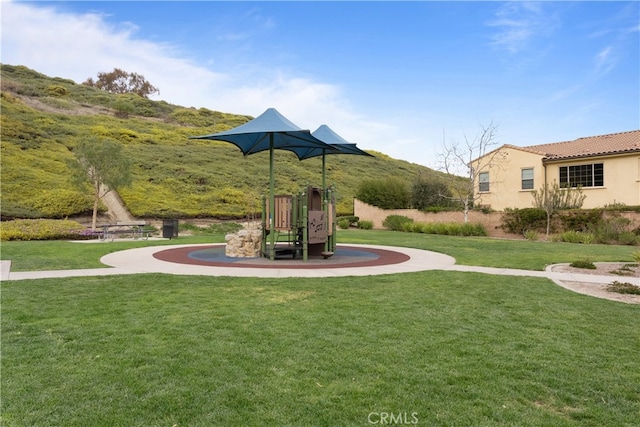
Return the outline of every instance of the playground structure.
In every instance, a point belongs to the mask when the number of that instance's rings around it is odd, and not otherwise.
[[[325,184],[326,175],[325,158],[326,154],[350,154],[372,156],[342,138],[325,125],[320,126],[313,134],[308,130],[301,129],[283,116],[273,108],[269,108],[263,114],[244,124],[229,130],[212,134],[190,137],[192,139],[208,139],[228,142],[237,146],[245,156],[263,151],[269,150],[269,202],[263,200],[261,253],[272,261],[277,256],[290,255],[294,257],[301,252],[305,261],[310,254],[319,254],[326,258],[330,257],[335,251],[335,201],[333,189],[328,189]],[[301,160],[322,155],[322,190],[310,187],[296,196],[279,196],[276,201],[275,191],[274,150],[291,151]]]
[[[320,256],[327,258],[334,254],[336,247],[336,233],[335,192],[333,187],[321,189],[309,186],[296,195],[275,195],[273,210],[270,205],[269,199],[263,196],[262,217],[262,233],[261,252],[263,256],[272,259],[290,256],[294,259],[301,254],[303,261],[308,260],[309,256]]]

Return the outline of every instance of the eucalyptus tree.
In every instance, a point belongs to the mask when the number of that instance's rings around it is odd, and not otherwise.
[[[150,95],[159,94],[159,89],[146,80],[144,76],[136,73],[127,72],[118,68],[114,68],[112,72],[99,72],[95,81],[89,77],[82,85],[90,86],[108,92],[118,94],[133,93],[147,99]]]
[[[93,198],[92,230],[96,230],[97,214],[100,200],[111,191],[130,185],[132,180],[131,171],[131,162],[120,143],[107,139],[96,139],[81,141],[74,150],[75,162],[71,163],[73,180],[83,191],[91,191]]]

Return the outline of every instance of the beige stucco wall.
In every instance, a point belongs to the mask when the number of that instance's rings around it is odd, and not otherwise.
[[[412,219],[416,222],[426,223],[435,222],[441,222],[446,223],[451,222],[464,223],[464,216],[463,212],[442,212],[434,213],[424,212],[414,209],[405,209],[385,210],[368,204],[354,198],[354,215],[361,220],[365,220],[372,221],[375,229],[384,229],[383,223],[387,216],[394,215],[401,215]],[[478,211],[469,211],[469,222],[483,224],[490,237],[523,239],[523,235],[506,233],[501,229],[502,219],[502,212],[495,212],[485,213]],[[640,212],[620,212],[619,215],[630,220],[632,229],[640,225]]]
[[[525,168],[534,168],[534,190],[541,189],[545,183],[552,184],[559,181],[559,167],[584,164],[603,163],[604,167],[604,187],[583,188],[583,192],[586,196],[583,206],[585,209],[601,207],[615,203],[621,203],[631,206],[640,205],[640,157],[637,153],[618,156],[593,157],[570,161],[547,163],[546,167],[542,163],[542,156],[521,150],[508,147],[500,147],[502,155],[490,163],[482,158],[473,163],[473,167],[481,171],[489,171],[490,187],[489,192],[479,192],[478,182],[475,183],[475,192],[480,196],[476,203],[477,206],[485,206],[497,211],[503,211],[507,208],[525,208],[533,206],[533,198],[530,190],[521,190],[521,171]]]
[[[361,220],[365,220],[372,221],[375,229],[384,229],[383,223],[387,216],[394,215],[401,215],[412,219],[416,222],[427,223],[434,222],[451,223],[449,222],[464,223],[464,215],[462,211],[448,212],[440,212],[436,213],[424,212],[414,209],[403,209],[385,210],[368,204],[354,198],[354,215]],[[502,213],[499,212],[483,213],[479,211],[469,211],[469,222],[483,224],[488,233],[492,237],[500,237],[521,238],[521,236],[505,233],[500,227],[502,220]]]
[[[569,161],[547,164],[547,178],[550,183],[559,179],[559,167],[586,164],[603,163],[604,173],[604,187],[582,188],[583,194],[587,196],[582,207],[586,209],[601,207],[615,203],[623,203],[629,206],[640,205],[640,154],[621,156],[595,157],[573,161]]]
[[[480,198],[476,201],[476,206],[485,206],[497,211],[502,211],[506,208],[516,207],[521,208],[532,207],[533,199],[530,190],[521,190],[521,172],[523,168],[534,168],[534,189],[540,188],[544,182],[544,172],[542,164],[542,156],[520,150],[504,147],[499,150],[503,153],[488,164],[481,164],[482,159],[474,163],[473,167],[483,171],[489,171],[490,188],[488,192],[479,192],[477,182],[474,189]]]

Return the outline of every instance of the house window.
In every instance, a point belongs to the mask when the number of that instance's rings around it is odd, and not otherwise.
[[[559,168],[560,176],[560,186],[565,187],[600,187],[604,186],[604,171],[602,162],[595,164],[589,164],[573,166],[565,166]]]
[[[487,192],[490,190],[489,179],[489,172],[480,172],[479,175],[479,191],[482,192]]]
[[[534,172],[533,168],[525,168],[521,170],[521,189],[524,190],[530,190],[534,189],[534,176],[533,172]]]

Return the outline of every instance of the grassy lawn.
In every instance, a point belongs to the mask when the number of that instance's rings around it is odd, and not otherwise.
[[[631,255],[639,247],[611,245],[590,244],[590,245],[536,241],[499,239],[480,237],[462,237],[383,231],[361,230],[341,230],[338,235],[338,242],[411,247],[444,253],[454,257],[458,264],[490,267],[523,269],[532,270],[544,270],[545,266],[557,263],[569,263],[579,259],[590,258],[593,262],[616,261],[632,261]]]
[[[2,242],[0,249],[0,260],[12,260],[11,271],[28,271],[94,268],[102,268],[106,266],[99,261],[101,257],[110,253],[138,247],[183,244],[220,243],[225,243],[224,235],[214,236],[182,237],[174,240],[153,240],[100,242],[94,243],[83,243],[60,241],[18,241]]]
[[[1,424],[8,426],[337,426],[366,426],[379,421],[382,412],[427,426],[634,426],[640,416],[639,307],[578,295],[557,286],[545,279],[436,271],[382,276],[315,279],[281,279],[182,277],[159,274],[2,282],[2,393]],[[498,241],[384,232],[345,231],[338,242],[412,246],[445,252],[468,264],[541,269],[545,263],[573,261],[572,257],[589,255],[593,260],[628,260],[634,248]],[[84,245],[67,243],[2,244],[2,257],[20,265],[24,256],[36,254],[38,269],[86,267],[105,253],[151,242]],[[202,243],[213,239],[181,238],[170,243]],[[510,251],[533,261],[520,261]]]
[[[543,270],[546,265],[557,263],[567,263],[586,258],[596,261],[632,261],[631,255],[638,247],[607,245],[589,245],[535,241],[497,239],[474,237],[460,237],[373,230],[339,230],[338,235],[338,244],[352,243],[410,247],[445,253],[456,258],[458,264],[505,268],[515,268],[533,270]],[[98,261],[102,256],[112,252],[141,246],[208,243],[224,243],[224,234],[209,236],[183,237],[169,241],[157,241],[82,243],[48,241],[2,242],[0,250],[0,258],[4,260],[12,259],[12,271],[50,270],[105,267]]]

